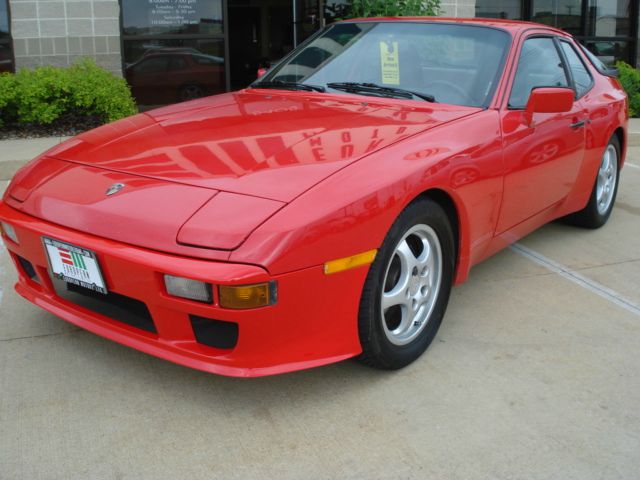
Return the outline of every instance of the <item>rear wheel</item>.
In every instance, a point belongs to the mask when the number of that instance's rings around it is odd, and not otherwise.
[[[417,359],[427,348],[437,333],[446,309],[453,279],[455,248],[451,225],[445,212],[437,203],[428,199],[419,199],[406,208],[392,226],[367,276],[360,305],[359,322],[359,334],[363,351],[358,360],[371,366],[386,369],[402,368]]]
[[[620,145],[617,137],[614,135],[610,140],[604,151],[601,162],[590,198],[586,207],[580,211],[566,217],[566,222],[582,227],[595,229],[604,225],[611,214],[615,202],[618,186],[619,172]]]
[[[179,92],[179,100],[184,101],[191,100],[203,97],[205,93],[202,87],[194,84],[182,86]]]

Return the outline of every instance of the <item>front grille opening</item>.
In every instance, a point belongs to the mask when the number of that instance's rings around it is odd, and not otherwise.
[[[64,281],[51,276],[54,287],[58,296],[70,302],[104,316],[142,330],[153,333],[157,333],[152,317],[145,303],[140,301],[117,293],[111,292],[105,295]]]
[[[237,345],[239,328],[237,323],[223,321],[206,318],[193,315],[189,315],[190,320],[196,340],[200,343],[208,346],[220,349],[232,349]]]
[[[39,282],[39,279],[36,272],[34,267],[31,262],[20,256],[16,255],[19,263],[25,275],[34,281]]]

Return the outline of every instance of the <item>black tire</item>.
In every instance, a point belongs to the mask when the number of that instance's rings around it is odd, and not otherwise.
[[[426,350],[435,336],[442,321],[448,302],[452,285],[455,265],[456,250],[452,228],[446,213],[435,201],[425,198],[420,198],[411,203],[397,218],[387,235],[370,269],[364,285],[359,312],[359,334],[362,350],[358,360],[367,365],[382,369],[399,369],[413,362]],[[406,234],[417,228],[419,233],[426,225],[431,232],[435,232],[439,244],[441,260],[439,288],[435,288],[432,297],[430,309],[422,326],[414,327],[421,330],[414,332],[415,338],[407,337],[407,344],[398,345],[389,322],[389,311],[398,305],[386,309],[383,317],[382,296],[385,291],[388,296],[395,290],[404,291],[405,282],[400,289],[394,289],[393,281],[389,281],[392,271],[392,261],[396,262],[395,256],[399,255],[396,250],[405,238]],[[408,296],[411,287],[406,287],[407,301],[411,302]],[[389,285],[392,292],[386,292]],[[420,242],[416,248],[422,248]],[[409,243],[410,237],[405,242]],[[399,280],[396,287],[400,286]]]
[[[615,161],[616,165],[614,178],[615,182],[611,199],[609,204],[605,211],[598,208],[598,181],[600,173],[600,166],[599,168],[588,203],[585,208],[564,218],[564,221],[569,224],[585,228],[595,229],[599,228],[605,224],[609,218],[613,209],[616,199],[619,181],[620,145],[617,135],[613,135],[603,153],[603,158],[609,147],[615,148]]]

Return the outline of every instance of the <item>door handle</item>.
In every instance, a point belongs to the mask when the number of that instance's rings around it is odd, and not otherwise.
[[[580,121],[570,124],[570,128],[575,129],[577,129],[584,126],[587,123],[585,122],[587,121],[584,120]]]

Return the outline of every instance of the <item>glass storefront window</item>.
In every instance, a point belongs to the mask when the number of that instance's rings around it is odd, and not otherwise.
[[[564,30],[573,35],[581,35],[581,10],[582,4],[581,0],[533,0],[532,5],[532,21],[552,26]]]
[[[12,52],[10,43],[4,43],[0,42],[0,72],[12,72],[14,69]]]
[[[590,51],[598,57],[606,66],[613,66],[618,59],[629,63],[629,42],[625,41],[605,40],[588,40],[581,41],[586,47]]]
[[[296,22],[297,26],[296,33],[296,45],[302,42],[311,35],[324,26],[325,21],[322,14],[327,14],[331,15],[331,11],[343,11],[340,5],[344,2],[337,0],[327,2],[327,8],[320,9],[320,2],[317,0],[291,0],[295,2],[296,10]],[[330,22],[335,19],[329,16],[325,22]]]
[[[628,36],[630,33],[630,5],[629,0],[589,0],[588,7],[587,35],[592,36],[606,37],[611,36]]]
[[[222,8],[221,0],[122,0],[122,17],[124,74],[139,105],[152,106],[168,104],[220,93],[226,91],[226,70]]]
[[[183,39],[179,38],[171,39],[144,39],[128,40],[124,45],[125,68],[138,61],[146,55],[154,54],[169,53],[177,51],[181,51],[194,54],[201,54],[215,57],[220,63],[224,63],[224,38]]]
[[[328,24],[332,23],[340,19],[345,17],[349,7],[349,0],[327,0],[324,5],[324,13],[325,23]]]
[[[9,24],[8,9],[7,0],[0,0],[0,39],[9,38]]]
[[[12,72],[14,68],[12,46],[9,27],[10,24],[8,6],[7,0],[0,0],[0,72]]]
[[[476,17],[518,20],[522,19],[522,7],[520,1],[506,0],[476,0],[475,13]]]
[[[143,2],[138,0],[124,0],[122,6],[123,35],[158,35],[181,34],[199,34],[210,35],[223,33],[222,24],[222,7],[221,0],[147,0]]]
[[[142,105],[158,105],[183,101],[226,91],[224,51],[224,39],[166,39],[164,40],[130,40],[125,42],[124,54],[126,63],[125,68],[125,76],[138,103]]]

